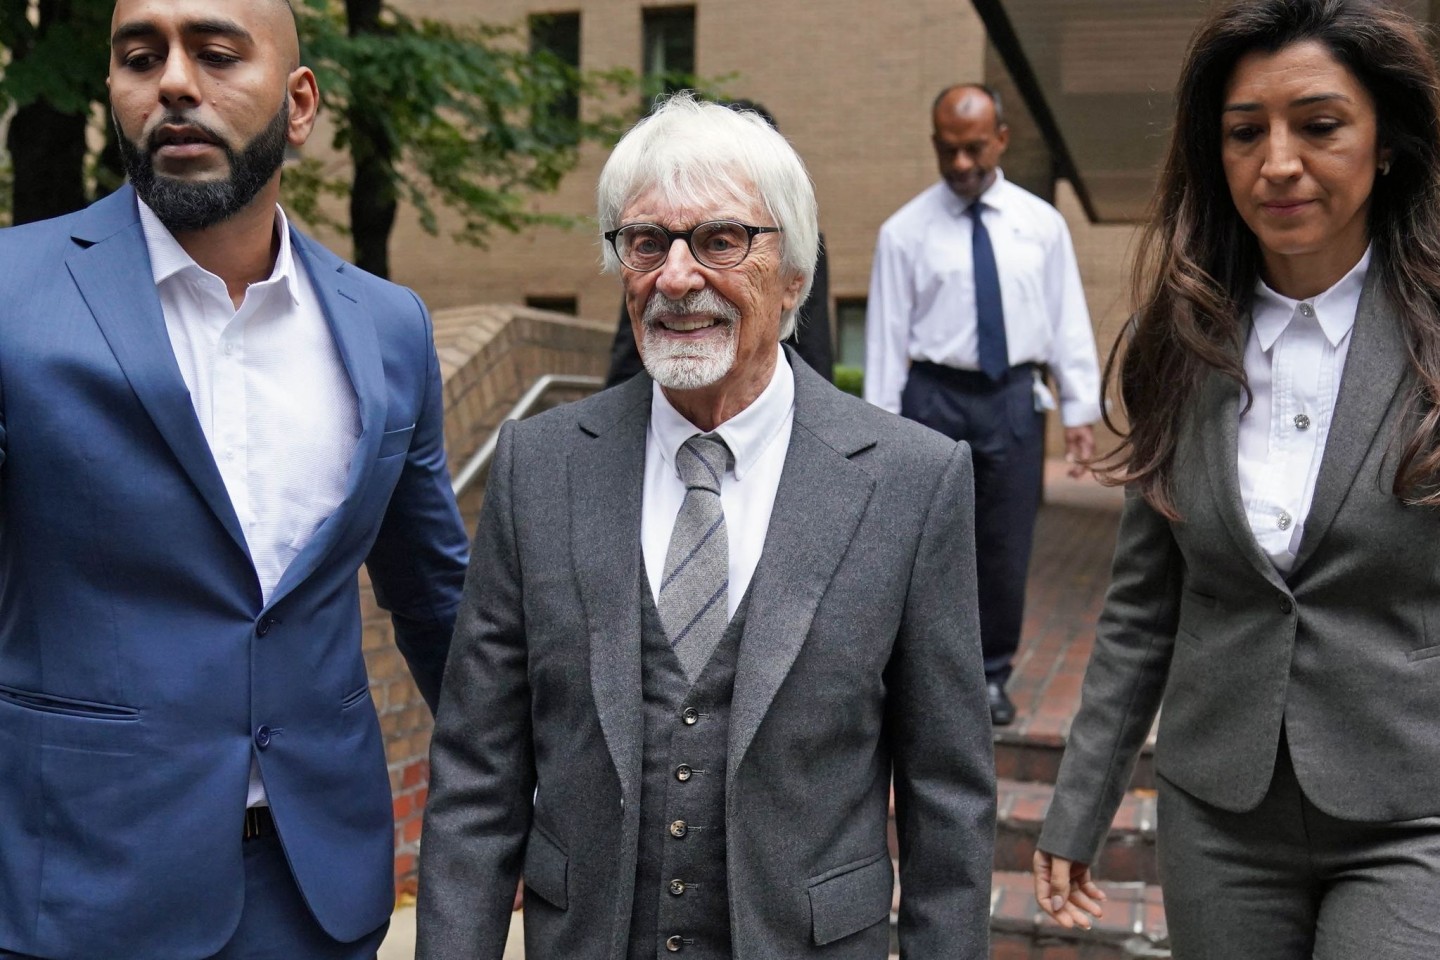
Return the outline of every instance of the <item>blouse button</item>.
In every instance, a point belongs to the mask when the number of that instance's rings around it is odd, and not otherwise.
[[[1283,531],[1289,529],[1293,522],[1291,515],[1283,511],[1277,515],[1277,525],[1279,529]]]
[[[1302,315],[1308,318],[1313,317],[1314,311],[1312,307],[1307,303],[1305,303],[1300,305],[1300,311]]]
[[[1311,422],[1310,418],[1305,413],[1299,413],[1293,419],[1293,423],[1297,430],[1305,431],[1310,426]]]

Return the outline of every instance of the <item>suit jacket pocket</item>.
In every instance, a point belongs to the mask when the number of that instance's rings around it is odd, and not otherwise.
[[[27,710],[86,719],[113,721],[133,721],[139,719],[139,711],[132,707],[71,698],[0,685],[0,699]]]
[[[381,438],[379,450],[376,457],[380,459],[407,452],[409,448],[410,439],[414,431],[414,424],[402,428],[385,432]]]
[[[1433,658],[1440,657],[1440,645],[1435,645],[1410,651],[1407,655],[1407,660],[1412,663]]]
[[[893,869],[887,852],[882,852],[872,857],[841,866],[809,880],[809,896],[812,914],[812,930],[814,945],[822,946],[859,932],[889,918],[894,886]]]
[[[523,866],[523,878],[527,893],[533,893],[552,905],[562,910],[568,909],[568,855],[538,826],[532,826],[527,843]]]

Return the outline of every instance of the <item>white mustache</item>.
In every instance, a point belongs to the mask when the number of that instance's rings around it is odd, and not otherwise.
[[[647,326],[653,326],[666,316],[701,315],[712,316],[733,323],[742,317],[739,308],[711,289],[705,288],[686,294],[682,299],[672,299],[658,291],[654,291],[646,305],[643,320]]]

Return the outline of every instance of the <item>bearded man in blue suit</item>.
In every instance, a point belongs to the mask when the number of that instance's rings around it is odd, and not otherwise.
[[[308,139],[320,103],[314,74],[300,64],[293,16],[283,0],[119,0],[112,25],[110,104],[132,185],[71,216],[0,232],[0,956],[82,960],[373,959],[393,905],[391,804],[383,747],[361,653],[357,571],[364,563],[422,693],[435,704],[462,582],[467,540],[450,492],[442,443],[441,385],[428,315],[413,293],[356,270],[289,227],[277,203],[283,153]]]

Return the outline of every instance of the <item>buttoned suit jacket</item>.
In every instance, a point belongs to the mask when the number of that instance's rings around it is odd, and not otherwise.
[[[1291,573],[1279,573],[1253,538],[1239,494],[1237,444],[1241,389],[1217,373],[1208,378],[1180,432],[1172,486],[1181,521],[1167,521],[1132,493],[1127,495],[1109,588],[1084,686],[1083,703],[1070,732],[1055,796],[1039,842],[1042,849],[1080,862],[1094,861],[1158,709],[1160,716],[1155,758],[1157,773],[1202,801],[1236,813],[1256,808],[1269,788],[1283,727],[1299,782],[1310,801],[1330,815],[1356,821],[1398,821],[1440,814],[1440,515],[1433,507],[1408,506],[1391,493],[1397,460],[1415,422],[1405,411],[1413,379],[1398,313],[1383,291],[1379,265],[1372,265],[1361,298],[1313,499]]]
[[[893,772],[900,846],[902,949],[911,960],[982,958],[986,953],[994,809],[992,755],[975,605],[972,484],[969,448],[838,392],[787,351],[796,378],[793,430],[761,558],[753,576],[733,691],[725,788],[727,869],[733,958],[755,960],[823,957],[881,960],[887,955],[893,872],[886,841],[887,797]],[[418,955],[426,960],[500,960],[516,878],[524,869],[527,956],[624,960],[635,888],[643,740],[639,531],[651,381],[641,376],[581,402],[504,428],[490,477],[432,748],[432,785],[422,844]]]
[[[384,752],[361,651],[357,572],[363,561],[422,691],[436,699],[463,576],[466,543],[444,466],[440,380],[428,318],[414,294],[353,268],[293,230],[291,249],[313,283],[357,399],[360,429],[341,505],[319,527],[264,603],[241,526],[206,441],[168,338],[133,192],[127,187],[74,215],[0,232],[0,950],[58,958],[193,959],[218,952],[237,927],[244,897],[241,832],[252,753],[257,753],[270,804],[296,881],[321,927],[340,940],[357,939],[386,921],[393,907],[393,826]]]

